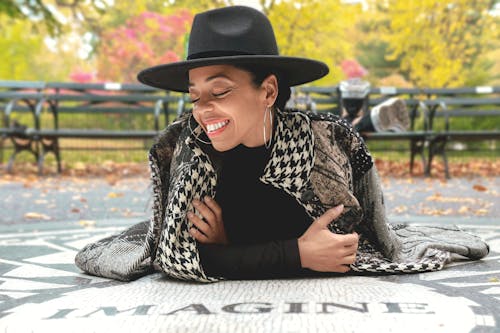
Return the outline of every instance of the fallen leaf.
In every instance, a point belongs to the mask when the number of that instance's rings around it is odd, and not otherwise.
[[[25,214],[24,213],[24,218],[27,219],[36,219],[49,220],[52,219],[48,216],[44,214],[40,213],[33,212],[29,212]]]
[[[465,214],[471,211],[471,208],[467,206],[462,206],[458,209],[458,213],[463,214]]]
[[[436,192],[436,193],[426,198],[427,201],[440,201],[442,197],[442,195],[438,192]]]
[[[75,170],[80,171],[85,171],[86,167],[86,165],[82,162],[76,162],[73,167]]]
[[[500,282],[500,279],[496,277],[491,277],[493,278],[489,278],[488,281],[489,282],[496,283]]]
[[[477,215],[486,215],[488,214],[488,210],[486,209],[479,209],[475,211],[474,214]]]
[[[402,213],[407,211],[408,209],[408,207],[404,205],[401,205],[394,208],[394,210],[395,213]]]
[[[130,209],[126,208],[128,209],[124,209],[126,210],[122,212],[122,216],[124,216],[129,217],[133,215],[133,213]]]
[[[80,211],[80,209],[76,208],[72,208],[71,211],[73,213],[79,213]]]
[[[91,227],[95,226],[96,222],[97,221],[91,220],[81,220],[78,222],[81,226],[86,227]]]
[[[124,195],[123,193],[111,192],[106,195],[110,198],[114,198],[123,197]]]
[[[484,192],[487,191],[487,188],[482,185],[476,184],[473,187],[473,189],[480,192]]]
[[[109,185],[116,185],[116,183],[117,183],[119,179],[118,175],[114,174],[111,174],[106,176],[106,180]]]

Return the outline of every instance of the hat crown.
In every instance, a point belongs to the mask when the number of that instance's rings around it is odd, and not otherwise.
[[[211,10],[203,13],[197,14],[194,19],[189,39],[188,52],[187,60],[211,57],[235,55],[278,55],[278,49],[273,29],[271,24],[267,17],[262,13],[250,7],[238,6],[233,6]]]

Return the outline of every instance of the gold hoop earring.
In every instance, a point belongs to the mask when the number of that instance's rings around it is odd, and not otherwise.
[[[264,121],[263,132],[264,144],[266,148],[267,149],[269,149],[271,147],[272,143],[272,134],[273,122],[272,111],[270,106],[267,106],[265,111],[264,114]],[[266,114],[269,113],[269,117],[270,127],[270,136],[269,140],[267,140],[266,133]]]
[[[190,131],[190,132],[195,139],[205,144],[210,145],[213,143],[209,142],[205,141],[198,137],[202,134],[201,133],[197,135],[196,135],[191,127],[191,121],[193,117],[193,115],[191,112],[190,118],[188,120],[188,127]]]

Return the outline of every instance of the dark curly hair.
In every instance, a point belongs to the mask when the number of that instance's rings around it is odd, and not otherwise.
[[[259,87],[262,83],[269,75],[273,74],[277,77],[278,85],[278,94],[275,102],[275,106],[281,110],[285,110],[285,106],[291,95],[291,89],[286,79],[286,76],[281,73],[273,68],[260,65],[256,64],[252,64],[239,64],[233,65],[237,68],[249,72],[252,76],[252,81],[255,87]]]

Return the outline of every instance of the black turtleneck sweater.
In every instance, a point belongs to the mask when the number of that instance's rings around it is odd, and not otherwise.
[[[206,273],[212,276],[220,276],[231,279],[283,277],[297,275],[302,272],[297,240],[306,230],[312,221],[301,205],[293,198],[281,190],[263,183],[259,180],[270,157],[270,151],[264,147],[249,148],[241,145],[222,154],[223,165],[216,191],[216,200],[222,209],[223,219],[229,245],[209,245],[199,244],[201,263]]]

